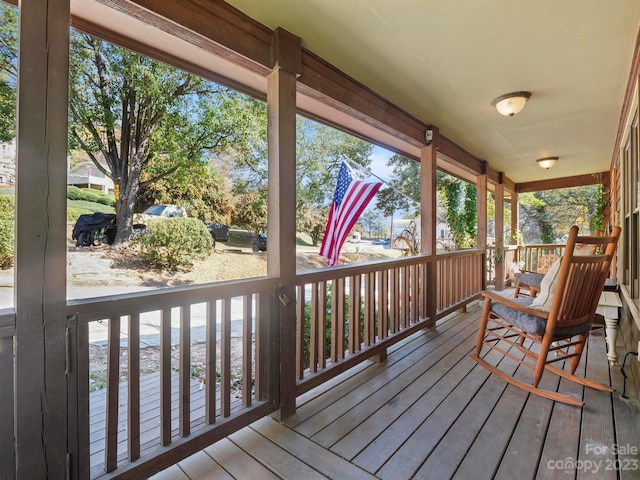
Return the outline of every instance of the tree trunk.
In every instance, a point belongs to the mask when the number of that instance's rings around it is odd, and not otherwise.
[[[120,181],[120,192],[124,192],[116,202],[116,210],[117,232],[115,240],[115,244],[127,243],[133,232],[133,210],[138,189],[138,177],[132,174],[129,178],[129,182]]]

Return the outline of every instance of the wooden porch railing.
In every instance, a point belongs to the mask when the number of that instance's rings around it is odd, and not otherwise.
[[[520,269],[518,262],[519,247],[516,245],[505,245],[502,250],[501,254],[497,255],[496,247],[492,245],[487,247],[486,274],[486,280],[487,284],[496,288],[501,289],[511,281],[513,277]]]
[[[521,271],[528,271],[542,273],[546,273],[553,262],[563,254],[566,245],[562,244],[531,244],[533,245],[520,246],[518,250],[518,256],[517,260]]]
[[[385,358],[387,347],[418,330],[432,326],[437,319],[465,305],[476,298],[482,287],[483,251],[470,250],[444,254],[433,257],[419,256],[387,261],[301,273],[297,277],[297,350],[296,373],[298,381],[297,394],[303,393],[361,362],[372,357]]]
[[[278,279],[262,278],[202,286],[175,288],[95,299],[71,301],[68,306],[69,314],[70,398],[73,403],[70,416],[70,438],[77,440],[72,449],[73,478],[144,478],[242,427],[274,411],[278,368],[277,357],[272,350],[273,340],[277,334],[277,322],[270,322],[270,311]],[[107,370],[105,415],[90,425],[89,418],[94,422],[89,392],[89,338],[101,324],[106,328]],[[150,407],[140,388],[141,372],[140,368],[141,342],[153,343],[159,355],[158,398]],[[193,402],[191,397],[192,375],[192,335],[197,330],[206,347],[203,377],[204,401]],[[231,372],[231,330],[242,339],[242,383],[234,387]],[[142,328],[150,327],[158,332],[152,339],[143,339]],[[241,402],[232,402],[233,388],[240,390]],[[178,408],[177,425],[172,424],[172,411]],[[172,381],[176,371],[178,376],[176,397]],[[126,406],[126,420],[119,415],[121,406]],[[127,365],[121,365],[122,351],[126,351]]]
[[[278,332],[276,291],[279,279],[267,277],[199,286],[173,288],[67,302],[70,474],[72,478],[145,478],[275,410],[279,384]],[[484,251],[468,250],[428,257],[422,256],[300,273],[297,277],[298,295],[297,395],[376,355],[383,359],[389,346],[475,299],[482,286]],[[0,478],[12,478],[15,472],[14,441],[13,345],[15,332],[15,310],[0,310],[0,461]],[[90,394],[90,379],[96,374],[89,366],[89,351],[97,342],[104,346],[107,357],[103,395]],[[195,343],[204,343],[206,352],[201,387],[204,393],[194,393],[192,374],[192,350]],[[152,378],[145,375],[140,366],[145,344],[152,344],[158,355],[160,369]],[[242,381],[232,378],[231,363],[232,330],[240,338],[242,353]],[[155,381],[153,397],[146,388],[148,381]],[[153,328],[154,340],[144,336]]]

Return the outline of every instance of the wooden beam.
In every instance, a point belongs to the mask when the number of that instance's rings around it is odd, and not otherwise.
[[[216,46],[216,55],[242,65],[254,71],[258,65],[269,69],[273,66],[272,43],[273,32],[267,27],[259,23],[229,4],[221,0],[182,0],[178,2],[170,2],[159,0],[96,0],[115,9],[123,12],[147,24],[154,25],[174,35],[179,35],[197,46],[205,40],[207,50]],[[186,27],[190,32],[186,32],[180,26]],[[213,44],[207,40],[213,40]]]
[[[15,309],[16,313],[15,360],[15,406],[16,478],[67,478],[67,440],[77,432],[68,432],[66,361],[66,198],[68,87],[68,47],[70,0],[21,0],[20,5],[20,56],[18,77],[16,193]]]
[[[474,175],[479,175],[487,173],[487,162],[479,159],[469,152],[449,139],[442,135],[440,135],[436,145],[439,154],[445,156],[447,161],[452,162],[461,168]]]
[[[425,135],[427,125],[393,104],[365,86],[306,49],[303,49],[301,74],[298,80],[298,91],[302,94],[321,101],[340,111],[344,112],[381,130],[401,136],[406,142],[418,147],[426,146]]]
[[[521,183],[516,184],[516,193],[522,193],[549,190],[599,184],[608,184],[610,172],[608,171],[590,174],[586,174],[568,177],[564,177],[545,180],[534,181]]]
[[[279,344],[280,363],[279,376],[279,396],[280,408],[278,417],[282,419],[295,413],[296,405],[296,308],[296,259],[295,255],[296,219],[296,79],[298,72],[285,69],[300,65],[300,39],[283,30],[277,29],[276,34],[278,38],[275,44],[276,66],[268,79],[268,174],[269,183],[268,202],[269,217],[268,222],[269,248],[267,252],[267,275],[280,278],[278,295],[281,300],[274,296],[272,312],[279,312],[279,317],[272,317],[271,322],[279,322],[279,335],[275,341]],[[269,376],[277,378],[277,372],[271,371]]]

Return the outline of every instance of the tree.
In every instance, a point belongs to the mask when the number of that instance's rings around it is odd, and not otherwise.
[[[267,215],[268,211],[267,205],[268,199],[268,190],[266,187],[254,189],[250,188],[246,183],[238,182],[234,187],[234,199],[235,207],[232,213],[232,223],[237,226],[253,232],[257,234],[264,231],[268,219]]]
[[[571,225],[578,225],[582,230],[586,230],[592,233],[602,229],[604,204],[602,184],[586,186],[552,190],[521,194],[519,198],[520,206],[520,228],[524,235],[527,243],[555,243],[563,235],[568,234]]]
[[[363,213],[360,222],[369,237],[382,235],[387,230],[385,223],[385,217],[382,211],[376,210],[368,210]]]
[[[118,230],[116,241],[127,241],[131,233],[133,211],[139,189],[168,177],[180,170],[207,160],[209,154],[224,150],[230,144],[243,145],[247,118],[233,115],[246,100],[239,94],[159,62],[84,34],[72,32],[70,52],[71,59],[70,80],[70,130],[71,142],[83,149],[102,172],[113,179],[119,192],[116,207]]]
[[[327,213],[333,196],[338,170],[343,159],[348,159],[352,165],[368,166],[373,145],[343,132],[298,115],[297,122],[296,173],[297,177],[296,188],[296,223],[298,231],[309,233],[315,244],[322,235],[326,223]],[[229,156],[230,161],[234,166],[233,173],[234,185],[241,184],[239,188],[234,187],[234,193],[244,196],[249,189],[258,190],[266,187],[268,178],[266,142],[262,142],[258,137],[253,137],[252,148],[239,154]]]
[[[2,3],[0,3],[0,142],[6,142],[15,138],[16,98],[17,60],[18,46],[18,17],[16,8]]]
[[[134,209],[141,212],[153,204],[176,204],[185,208],[188,216],[197,218],[201,220],[227,224],[230,223],[233,206],[230,196],[226,192],[224,179],[220,173],[204,163],[199,162],[192,165],[188,165],[168,176],[151,183],[146,182],[147,172],[143,172],[141,176],[140,190],[137,195]]]
[[[391,178],[391,187],[380,191],[377,196],[376,208],[382,211],[385,216],[393,217],[396,212],[401,211],[405,211],[410,212],[408,216],[417,216],[420,212],[420,194],[421,190],[420,181],[420,163],[398,154],[394,154],[387,162],[387,166],[392,166],[393,170]]]

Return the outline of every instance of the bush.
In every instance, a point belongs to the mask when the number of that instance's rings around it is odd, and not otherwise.
[[[103,204],[112,207],[115,205],[115,199],[113,195],[106,194],[99,191],[88,188],[80,188],[73,186],[67,186],[67,198],[71,200],[80,200]]]
[[[152,267],[172,271],[192,266],[195,260],[206,257],[212,250],[212,241],[210,233],[202,221],[194,218],[168,218],[166,219],[153,219],[147,222],[146,229],[144,233],[134,237],[134,243],[140,246],[143,259]]]
[[[14,221],[15,217],[14,206],[14,197],[2,195],[0,198],[0,269],[6,269],[12,267],[14,262]]]

